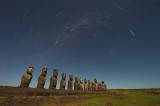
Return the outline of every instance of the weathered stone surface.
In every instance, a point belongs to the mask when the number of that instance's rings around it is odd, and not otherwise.
[[[78,77],[75,77],[74,88],[74,90],[78,90]]]
[[[79,79],[79,83],[78,87],[81,92],[83,89],[83,79],[81,78]]]
[[[68,86],[68,90],[72,90],[73,84],[73,75],[69,75]]]
[[[66,80],[66,73],[62,73],[62,78],[60,84],[60,90],[65,90],[66,83],[65,78]]]
[[[102,83],[102,91],[106,91],[107,90],[106,85],[103,80]]]
[[[98,91],[101,91],[102,90],[101,83],[98,83]]]
[[[50,84],[49,89],[56,89],[57,82],[58,70],[59,69],[54,69],[53,71],[53,75],[50,79]]]
[[[34,70],[34,67],[32,66],[30,66],[27,71],[27,73],[23,74],[22,79],[21,77],[21,82],[20,87],[27,88],[25,87],[29,87],[29,85],[32,79],[32,74]]]
[[[95,91],[98,91],[98,86],[96,78],[94,78],[94,87]]]
[[[91,90],[94,91],[95,90],[94,86],[94,82],[92,80],[91,83]]]
[[[90,80],[88,80],[88,91],[91,91],[91,87]]]
[[[84,91],[87,91],[87,81],[85,77],[84,80]]]
[[[39,76],[38,81],[37,88],[44,88],[44,87],[46,80],[47,76],[46,78],[47,72],[47,68],[45,66],[42,70],[42,74]]]

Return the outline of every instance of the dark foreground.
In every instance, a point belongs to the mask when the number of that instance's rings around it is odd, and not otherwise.
[[[79,91],[69,91],[65,90],[65,91],[56,90],[42,89],[28,88],[10,87],[6,87],[0,86],[0,106],[67,106],[94,106],[160,106],[160,89],[127,89],[107,90],[107,92]]]

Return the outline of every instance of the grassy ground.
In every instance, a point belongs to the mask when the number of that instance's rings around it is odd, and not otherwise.
[[[86,97],[90,97],[92,98],[86,101],[82,104],[78,104],[81,106],[160,106],[160,90],[108,90],[108,92],[113,92],[113,94],[108,94],[110,95],[106,94],[96,95],[82,95]]]

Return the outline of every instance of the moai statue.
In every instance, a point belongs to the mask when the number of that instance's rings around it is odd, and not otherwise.
[[[102,83],[102,91],[106,91],[107,90],[106,85],[103,80]]]
[[[68,86],[68,90],[72,90],[73,82],[73,75],[69,75]]]
[[[94,87],[95,91],[98,91],[98,86],[96,78],[94,78]]]
[[[87,81],[85,77],[84,80],[84,91],[87,91]]]
[[[74,90],[78,90],[78,77],[75,77],[74,88]]]
[[[81,92],[83,89],[83,79],[81,78],[79,79],[79,83],[78,87]]]
[[[49,89],[56,89],[57,82],[58,70],[59,69],[54,69],[53,72],[53,76],[51,76],[50,81]]]
[[[90,80],[88,80],[88,91],[91,91],[91,87]]]
[[[101,91],[101,83],[98,83],[98,91]]]
[[[30,66],[27,71],[27,73],[23,74],[22,79],[21,77],[21,82],[20,87],[27,88],[25,87],[29,87],[29,85],[32,79],[32,74],[34,70],[34,67],[32,66]]]
[[[66,73],[62,73],[62,78],[60,84],[60,90],[65,90],[66,83],[65,78],[66,80]]]
[[[39,76],[38,81],[37,88],[44,88],[44,87],[46,80],[47,76],[46,78],[47,72],[47,68],[45,66],[42,70],[42,74]]]
[[[94,91],[95,90],[93,81],[91,81],[91,90]]]

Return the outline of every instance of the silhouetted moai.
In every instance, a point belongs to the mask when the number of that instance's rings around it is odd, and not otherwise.
[[[74,90],[78,90],[78,77],[75,77],[74,88]]]
[[[91,87],[90,80],[88,80],[88,91],[91,91]]]
[[[34,67],[32,66],[30,66],[27,71],[27,73],[23,74],[22,79],[21,77],[21,82],[20,87],[25,87],[23,88],[28,87],[29,87],[29,85],[32,79],[32,74],[34,70]]]
[[[69,75],[68,86],[68,90],[72,90],[73,82],[73,75]]]
[[[49,89],[56,89],[57,82],[58,70],[59,69],[54,69],[53,72],[53,76],[51,76],[50,80],[50,84]]]
[[[95,90],[94,86],[94,82],[92,80],[91,83],[91,90],[94,91]]]
[[[78,87],[81,92],[83,89],[83,79],[81,78],[79,79],[79,83]]]
[[[62,73],[62,78],[60,84],[60,90],[65,90],[66,83],[65,78],[66,80],[66,73]]]
[[[98,86],[96,78],[94,78],[94,87],[95,91],[98,91]]]
[[[106,85],[103,80],[102,83],[102,91],[106,91],[107,90]]]
[[[45,83],[46,81],[47,69],[45,66],[42,70],[42,74],[39,76],[38,81],[37,88],[44,88]]]
[[[87,81],[85,77],[84,80],[84,91],[87,91]]]

